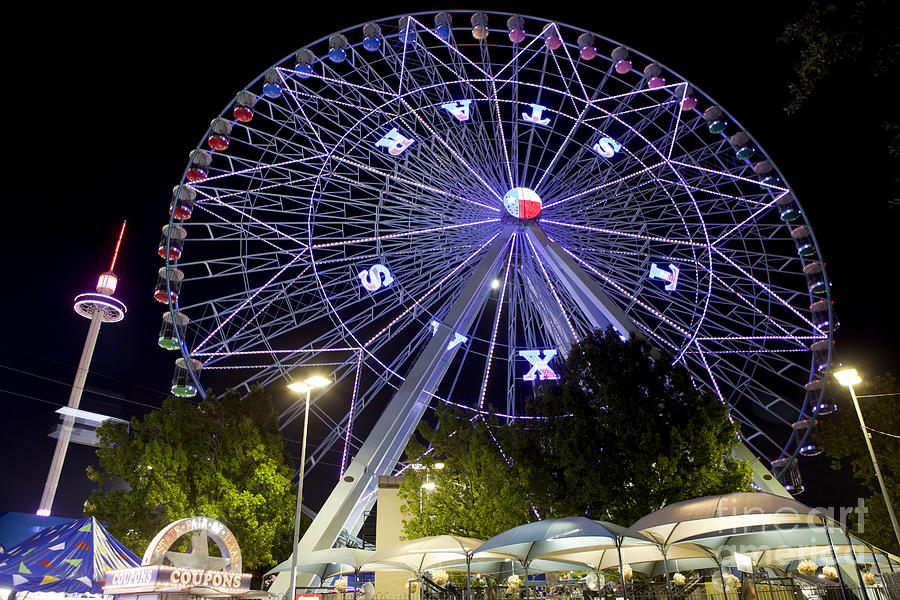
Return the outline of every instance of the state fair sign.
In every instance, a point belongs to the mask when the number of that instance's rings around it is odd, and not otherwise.
[[[121,595],[144,593],[189,593],[206,595],[210,592],[220,595],[240,595],[250,589],[251,574],[242,573],[242,559],[240,549],[234,536],[228,528],[220,522],[206,517],[192,517],[173,522],[160,531],[148,547],[140,567],[107,571],[103,590],[104,594]],[[191,534],[191,553],[175,552],[171,550],[174,543],[186,534]],[[220,549],[221,557],[210,557],[207,550],[208,539],[212,539]]]

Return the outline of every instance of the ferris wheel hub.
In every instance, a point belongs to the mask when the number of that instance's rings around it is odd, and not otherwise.
[[[504,195],[503,204],[506,211],[512,216],[518,219],[526,220],[535,218],[540,215],[542,208],[542,202],[540,196],[535,192],[529,188],[523,187],[516,187],[511,189]]]

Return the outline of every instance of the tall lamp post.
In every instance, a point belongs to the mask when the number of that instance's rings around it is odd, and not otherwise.
[[[859,406],[857,397],[853,386],[860,383],[862,381],[856,370],[851,368],[835,372],[834,375],[840,384],[848,388],[855,408],[862,431],[871,459],[887,508],[892,524],[896,541],[900,544],[900,528],[885,484],[871,443],[870,436],[865,424],[864,419]]]
[[[305,462],[307,439],[309,409],[312,389],[325,387],[333,382],[329,379],[319,375],[314,375],[300,382],[291,383],[287,387],[292,391],[306,396],[299,476],[292,551],[290,585],[287,600],[294,600],[296,589],[297,559],[299,540],[299,533],[301,514],[301,507],[305,469]]]

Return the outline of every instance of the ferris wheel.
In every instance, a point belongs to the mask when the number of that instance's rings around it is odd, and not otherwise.
[[[274,65],[243,89],[209,127],[175,188],[158,253],[165,259],[154,296],[166,305],[159,345],[180,352],[171,391],[186,396],[202,391],[201,380],[241,385],[289,382],[307,369],[325,370],[348,391],[339,412],[312,402],[312,414],[329,432],[310,454],[308,470],[330,455],[340,467],[341,484],[392,472],[415,425],[429,406],[442,402],[503,419],[530,418],[523,406],[533,387],[554,378],[567,349],[593,329],[613,326],[623,337],[638,334],[688,368],[696,385],[720,398],[741,428],[743,440],[794,493],[800,490],[795,458],[818,452],[809,435],[817,415],[833,410],[823,394],[834,330],[828,281],[811,228],[785,179],[757,142],[712,99],[663,64],[586,30],[535,18],[492,13],[431,13],[385,18],[321,38]],[[300,404],[279,415],[283,428],[303,411]],[[353,472],[354,455],[366,466]]]

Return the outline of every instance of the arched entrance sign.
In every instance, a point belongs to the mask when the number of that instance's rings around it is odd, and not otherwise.
[[[161,530],[149,544],[142,560],[142,565],[162,565],[167,557],[171,559],[175,555],[182,556],[182,554],[171,552],[171,548],[176,541],[186,534],[196,532],[192,540],[192,554],[198,559],[207,554],[205,542],[199,548],[194,540],[204,542],[206,537],[211,538],[216,544],[220,551],[223,558],[228,560],[227,564],[223,565],[221,570],[228,572],[242,573],[242,555],[236,539],[232,532],[222,522],[206,517],[190,517],[172,522]]]

